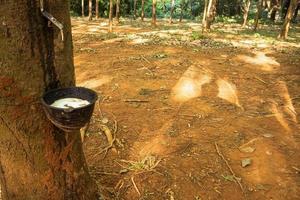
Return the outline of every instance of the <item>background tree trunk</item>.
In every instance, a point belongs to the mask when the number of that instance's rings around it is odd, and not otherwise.
[[[170,25],[172,22],[172,18],[174,10],[175,4],[175,0],[172,0],[171,4],[170,17],[169,21]]]
[[[207,2],[206,0],[206,5],[204,11],[203,24],[202,32],[206,32],[210,30],[212,22],[213,22],[215,16],[216,10],[216,0],[210,0]]]
[[[180,17],[179,22],[182,22],[183,17],[184,5],[184,0],[181,0],[180,7]]]
[[[95,18],[98,19],[99,19],[99,1],[97,0],[95,2],[96,6],[95,4],[95,16],[96,14]]]
[[[285,20],[280,33],[278,37],[278,38],[282,39],[286,39],[288,35],[288,33],[290,26],[291,20],[292,18],[297,5],[297,1],[299,0],[291,0],[288,10],[286,15]]]
[[[92,0],[89,0],[89,15],[88,20],[91,21],[92,19]]]
[[[137,0],[134,0],[134,15],[133,16],[134,20],[136,20],[137,14],[136,10],[137,4]]]
[[[259,21],[259,20],[261,17],[262,10],[263,6],[263,0],[259,0],[257,3],[257,11],[254,24],[254,31],[256,31],[258,27]]]
[[[156,26],[156,0],[152,0],[152,25]]]
[[[84,9],[85,11],[84,4],[84,0],[81,0],[82,12],[82,17],[84,17]]]
[[[117,0],[116,3],[116,19],[118,25],[120,21],[119,17],[120,19],[120,0]]]
[[[141,20],[144,21],[144,4],[145,0],[142,0],[141,11]]]
[[[245,27],[247,24],[248,14],[250,9],[251,1],[252,0],[246,0],[245,4],[243,8],[243,22],[242,27]]]
[[[2,192],[2,199],[20,200],[25,199],[35,200],[48,199],[58,200],[63,199],[98,199],[95,185],[88,173],[79,132],[65,133],[55,127],[47,120],[40,104],[40,99],[44,92],[50,89],[74,85],[74,73],[72,47],[72,40],[68,1],[51,0],[45,5],[45,9],[55,16],[58,20],[64,24],[64,41],[62,42],[59,30],[55,27],[49,27],[46,19],[41,16],[39,1],[30,0],[14,2],[10,1],[2,1],[0,8],[0,64],[1,70],[0,81],[0,181]]]
[[[271,0],[271,10],[270,19],[273,21],[275,21],[276,17],[276,14],[279,9],[280,5],[278,0]]]
[[[110,0],[109,3],[109,32],[111,33],[113,30],[113,15],[112,17],[113,11],[113,0]]]

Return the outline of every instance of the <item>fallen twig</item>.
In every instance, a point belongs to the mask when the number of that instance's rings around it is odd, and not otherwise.
[[[133,185],[139,196],[141,196],[141,194],[139,190],[134,181],[133,177],[131,177],[131,180]]]
[[[254,76],[254,78],[260,81],[265,84],[267,84],[267,82],[266,82],[260,78],[256,76]]]
[[[230,166],[228,162],[225,158],[224,156],[220,151],[217,143],[215,141],[215,147],[218,154],[222,159],[223,160],[230,171],[232,175],[241,189],[244,194],[244,190],[242,185],[240,181],[240,178],[237,177],[233,170]]]
[[[149,102],[149,100],[145,100],[133,99],[127,99],[123,101],[126,102],[134,102],[141,103],[145,103]]]

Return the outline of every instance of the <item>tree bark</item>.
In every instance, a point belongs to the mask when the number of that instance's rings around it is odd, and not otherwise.
[[[134,0],[134,14],[133,17],[135,21],[137,16],[136,8],[137,4],[137,0]]]
[[[285,20],[280,33],[278,37],[278,38],[282,39],[286,39],[288,35],[288,33],[290,26],[291,20],[292,18],[297,5],[297,1],[299,0],[291,0],[290,3],[285,19]]]
[[[202,22],[203,27],[202,28],[202,32],[206,32],[210,31],[211,25],[214,20],[216,11],[216,0],[208,0],[208,3],[207,0],[205,1],[205,5],[206,3],[204,10],[204,14]]]
[[[172,0],[171,5],[170,16],[169,23],[172,24],[172,18],[174,10],[175,4],[175,0]]]
[[[141,20],[144,21],[144,6],[145,0],[142,0],[141,11]]]
[[[97,0],[95,2],[96,6],[95,4],[95,16],[96,14],[95,18],[98,19],[99,19],[99,1]]]
[[[245,27],[247,24],[248,14],[250,9],[251,1],[252,0],[246,0],[245,4],[243,8],[243,22],[242,27]]]
[[[82,17],[86,16],[84,14],[84,8],[85,10],[84,5],[84,0],[81,0],[81,4],[82,8],[81,6],[82,10]]]
[[[120,0],[117,0],[116,3],[116,21],[118,25],[120,21],[119,19],[121,17],[119,16],[120,14]]]
[[[276,17],[276,14],[279,9],[280,6],[279,1],[280,0],[272,0],[271,3],[271,10],[270,19],[273,21],[275,21]]]
[[[88,20],[91,21],[92,19],[92,0],[89,0],[89,15]]]
[[[113,11],[113,0],[110,0],[109,3],[109,32],[111,33],[113,30],[113,15],[112,17]]]
[[[156,0],[152,0],[152,25],[156,26]]]
[[[180,17],[179,22],[182,22],[183,17],[184,5],[184,0],[181,0],[180,7]]]
[[[2,1],[0,8],[0,66],[1,70],[0,79],[0,179],[3,200],[19,200],[28,199],[32,200],[51,199],[55,200],[70,199],[98,199],[96,186],[88,173],[87,167],[82,149],[82,145],[79,132],[65,133],[54,126],[47,120],[40,103],[40,99],[45,91],[59,87],[73,86],[75,82],[73,60],[71,26],[69,12],[69,1],[53,0],[44,5],[45,10],[54,15],[64,26],[64,41],[61,41],[60,31],[55,27],[48,27],[48,21],[41,16],[39,1],[33,0],[25,1]]]
[[[254,31],[256,31],[258,27],[259,21],[259,20],[261,17],[262,10],[263,6],[263,0],[259,0],[257,4],[257,12],[255,18],[254,27]]]

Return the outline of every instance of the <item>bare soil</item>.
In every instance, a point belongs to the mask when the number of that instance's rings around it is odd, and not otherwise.
[[[247,35],[234,36],[234,34],[214,32],[209,36],[195,35],[199,24],[174,24],[167,27],[160,25],[154,29],[142,23],[124,22],[117,27],[114,34],[107,34],[106,21],[102,20],[90,22],[80,19],[72,19],[77,85],[88,87],[97,91],[101,97],[97,106],[89,129],[84,140],[84,147],[87,160],[92,176],[96,179],[104,199],[122,199],[126,200],[141,199],[158,200],[162,199],[179,200],[222,199],[279,199],[300,199],[300,161],[299,142],[300,137],[298,117],[300,110],[300,68],[299,27],[295,27],[292,37],[288,42],[272,41],[265,38],[252,38]],[[107,126],[117,139],[106,155],[103,149],[109,145],[106,136],[103,132],[102,125]],[[250,165],[242,167],[242,161],[247,162],[250,158]],[[231,30],[236,30],[232,25]]]

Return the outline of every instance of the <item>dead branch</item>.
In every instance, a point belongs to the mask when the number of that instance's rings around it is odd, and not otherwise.
[[[215,147],[218,154],[222,159],[223,160],[230,171],[232,175],[236,181],[236,182],[239,186],[243,193],[244,193],[244,190],[240,180],[236,175],[232,168],[231,167],[228,162],[225,158],[224,156],[220,151],[217,143],[215,141]]]

